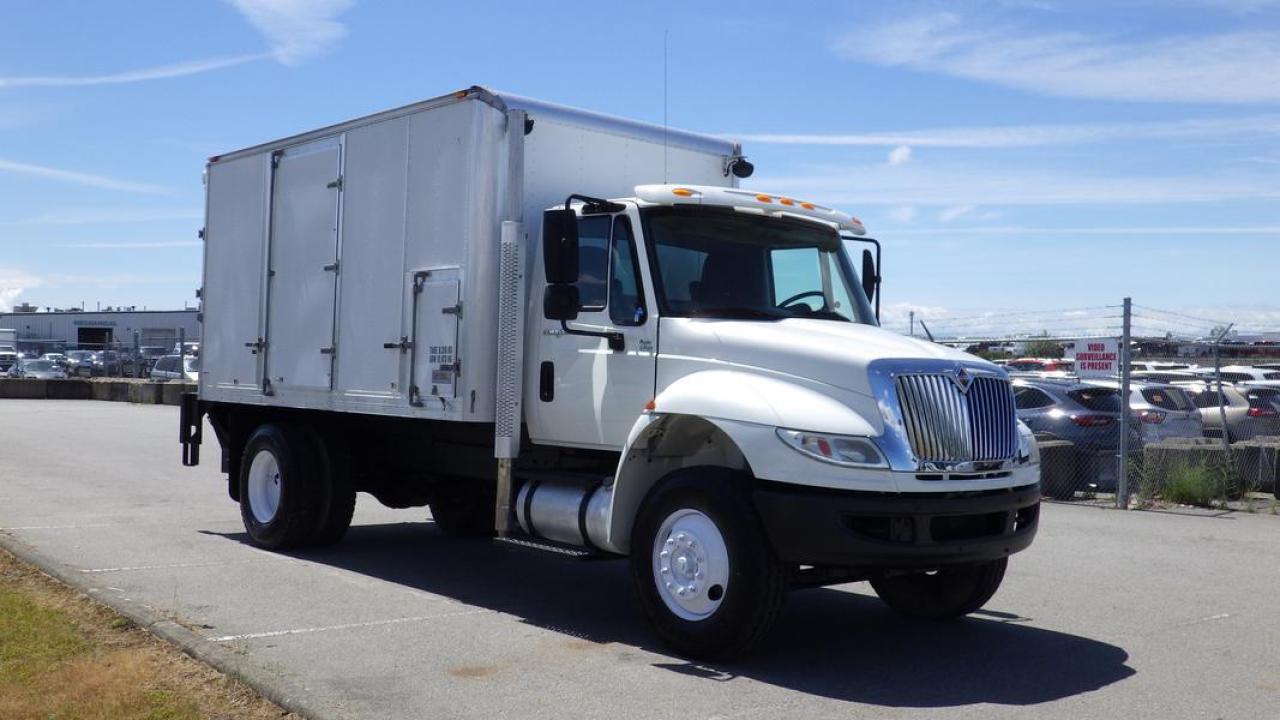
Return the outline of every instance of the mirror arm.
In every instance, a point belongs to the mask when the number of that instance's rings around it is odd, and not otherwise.
[[[623,334],[616,331],[592,331],[570,328],[565,320],[561,320],[561,326],[565,334],[589,337],[599,337],[606,338],[608,342],[608,346],[611,351],[621,351],[625,349],[625,343]]]
[[[569,209],[573,200],[579,200],[584,203],[583,212],[584,215],[595,214],[604,214],[620,212],[625,209],[623,205],[599,198],[577,194],[570,194],[564,204],[564,209]]]

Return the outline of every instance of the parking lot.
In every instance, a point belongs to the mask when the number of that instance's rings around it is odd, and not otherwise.
[[[777,633],[759,655],[724,667],[696,665],[665,653],[648,631],[631,596],[623,562],[580,562],[440,536],[423,510],[393,511],[362,501],[347,540],[333,548],[275,556],[247,545],[236,506],[228,501],[212,444],[201,467],[187,470],[178,463],[177,408],[96,401],[0,401],[0,541],[46,563],[108,603],[144,610],[186,628],[194,645],[316,717],[724,718],[973,717],[1279,717],[1280,683],[1277,555],[1280,519],[1267,514],[1153,513],[1058,505],[1044,507],[1041,535],[1031,549],[1013,560],[1003,588],[983,612],[957,623],[906,622],[891,613],[861,584],[793,593]]]

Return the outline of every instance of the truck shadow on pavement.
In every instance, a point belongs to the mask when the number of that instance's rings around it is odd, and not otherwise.
[[[671,658],[651,663],[654,667],[716,683],[742,677],[821,697],[891,707],[932,708],[975,704],[1034,705],[1097,690],[1135,675],[1123,648],[1078,636],[1031,626],[1031,619],[987,609],[961,621],[941,623],[913,621],[899,617],[880,602],[864,584],[792,592],[771,640],[750,658],[721,665],[691,663],[670,655],[651,633],[632,594],[626,561],[577,561],[477,540],[460,540],[442,536],[430,522],[354,526],[339,546],[290,552],[293,557],[369,576],[520,618],[524,622],[595,643],[622,643]],[[224,534],[227,538],[247,543],[244,533]]]

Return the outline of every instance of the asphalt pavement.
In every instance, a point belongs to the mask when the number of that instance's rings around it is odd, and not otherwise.
[[[0,542],[112,605],[152,620],[156,630],[316,718],[676,718],[688,720],[719,718],[1280,718],[1280,518],[1271,515],[1130,512],[1060,505],[1044,507],[1041,534],[1031,549],[1013,558],[1003,587],[986,609],[962,621],[938,624],[900,620],[861,583],[793,593],[772,641],[754,658],[720,666],[693,664],[667,653],[650,633],[631,595],[624,562],[582,562],[476,541],[443,538],[424,509],[388,510],[361,494],[353,528],[340,546],[278,555],[250,547],[218,469],[216,439],[207,431],[203,465],[192,470],[180,466],[176,408],[100,402],[0,400]]]

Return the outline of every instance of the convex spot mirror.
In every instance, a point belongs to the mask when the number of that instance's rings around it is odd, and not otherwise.
[[[545,318],[555,321],[568,321],[575,320],[578,316],[580,304],[578,288],[575,284],[549,284],[544,288],[543,309]]]
[[[548,285],[577,283],[579,272],[578,226],[576,214],[570,208],[561,210],[549,210],[544,213],[543,240],[543,255],[545,276]]]

